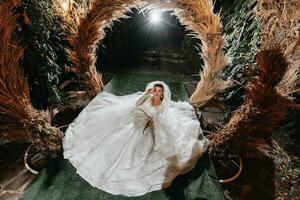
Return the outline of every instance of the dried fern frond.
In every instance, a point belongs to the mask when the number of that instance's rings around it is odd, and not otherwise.
[[[0,11],[1,15],[0,22],[0,97],[0,112],[20,122],[26,130],[28,135],[26,139],[38,145],[42,149],[49,150],[54,154],[63,135],[59,129],[51,126],[51,117],[49,111],[38,111],[32,106],[30,98],[30,91],[29,86],[23,75],[19,62],[19,61],[23,55],[23,49],[20,45],[19,40],[15,37],[14,32],[17,26],[17,20],[20,15],[15,13],[15,9],[20,3],[19,1],[15,1],[6,0],[0,3]]]
[[[101,40],[105,37],[105,33],[104,29],[111,26],[113,21],[122,18],[126,18],[126,12],[130,11],[130,9],[141,4],[141,1],[137,0],[92,0],[86,15],[82,15],[72,30],[69,38],[72,48],[70,49],[66,49],[70,62],[71,61],[72,65],[66,68],[66,72],[71,72],[77,74],[78,82],[86,91],[85,95],[72,95],[77,97],[91,99],[103,90],[102,74],[97,72],[95,65],[96,59],[96,49],[99,42]],[[64,87],[68,82],[63,83]]]

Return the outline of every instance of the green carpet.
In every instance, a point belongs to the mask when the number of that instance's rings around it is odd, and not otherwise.
[[[186,174],[179,176],[173,181],[173,185],[165,190],[155,191],[139,197],[134,197],[115,196],[93,187],[78,175],[69,161],[62,158],[62,150],[57,158],[57,159],[49,161],[46,168],[42,170],[27,190],[22,200],[121,200],[125,199],[158,200],[176,199],[181,200],[185,199],[190,200],[195,199],[220,200],[224,199],[214,167],[207,153],[202,156],[193,170]],[[106,85],[105,90],[113,93],[119,95],[129,94],[138,91],[144,91],[145,87],[147,83],[156,80],[161,80],[170,86],[173,100],[187,100],[188,98],[187,94],[183,86],[180,82],[180,78],[175,76],[143,75],[127,74],[129,75],[117,75]]]

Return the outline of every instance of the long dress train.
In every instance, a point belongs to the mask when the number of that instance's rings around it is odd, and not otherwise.
[[[154,86],[157,82],[164,86],[164,98],[160,106],[151,106],[151,101],[148,97],[142,105],[136,106],[137,100],[146,93],[138,92],[129,95],[117,96],[111,93],[105,91],[99,94],[85,107],[77,117],[69,126],[63,139],[64,158],[69,160],[76,169],[78,174],[93,186],[115,195],[135,196],[139,196],[152,191],[162,189],[170,186],[175,177],[191,170],[194,166],[199,158],[207,149],[208,141],[203,135],[200,125],[193,108],[188,102],[175,102],[171,100],[171,93],[168,86],[163,81],[155,81],[148,84],[146,89]],[[153,126],[147,126],[150,117],[153,122]]]

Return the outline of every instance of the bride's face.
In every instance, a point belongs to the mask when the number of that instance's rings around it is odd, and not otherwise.
[[[156,96],[161,97],[163,94],[163,88],[157,86],[153,88],[155,89],[154,90],[153,95]]]

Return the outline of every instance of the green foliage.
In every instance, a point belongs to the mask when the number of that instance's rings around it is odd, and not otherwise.
[[[52,1],[42,0],[24,0],[22,3],[22,8],[28,16],[30,20],[30,24],[24,24],[23,30],[20,34],[26,48],[24,58],[23,65],[27,74],[29,83],[31,86],[32,99],[35,106],[40,107],[55,106],[61,102],[62,95],[58,88],[60,77],[62,73],[62,68],[66,61],[64,49],[64,44],[67,41],[63,41],[61,34],[62,34],[64,30],[59,18],[55,14],[56,12]]]
[[[183,51],[187,58],[189,66],[194,72],[199,71],[199,68],[204,64],[201,55],[200,57],[201,50],[201,46],[200,48],[201,41],[187,33],[186,33],[184,37],[183,44]]]
[[[255,67],[256,59],[256,54],[259,48],[260,36],[260,24],[255,16],[254,9],[256,1],[252,0],[248,0],[244,1],[239,0],[231,1],[222,1],[222,19],[224,27],[224,31],[226,32],[226,43],[225,50],[227,54],[232,58],[232,62],[230,66],[226,69],[226,76],[230,78],[239,78],[240,74],[239,75],[240,70],[248,66]]]
[[[231,62],[229,66],[225,68],[222,75],[228,79],[235,80],[240,82],[245,85],[249,79],[247,72],[248,72],[247,67],[255,72],[256,66],[256,55],[259,49],[261,34],[260,36],[261,28],[260,23],[256,17],[254,12],[256,1],[252,0],[223,0],[219,2],[220,7],[223,27],[226,34],[226,43],[224,48],[227,55],[231,58]],[[234,110],[242,103],[243,99],[243,89],[239,86],[235,86],[227,90],[224,95],[225,96],[226,104],[231,112]]]

